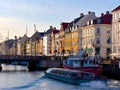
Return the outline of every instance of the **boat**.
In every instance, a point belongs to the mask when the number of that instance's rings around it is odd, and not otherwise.
[[[76,70],[80,70],[81,72],[81,70],[86,72],[90,72],[95,74],[97,76],[101,75],[102,71],[102,67],[101,63],[102,59],[100,56],[90,56],[86,55],[86,57],[83,52],[84,51],[80,51],[77,55],[73,56],[69,56],[66,60],[63,61],[63,68],[67,69]]]
[[[120,80],[120,53],[113,53],[109,55],[111,59],[110,58],[109,63],[105,63],[101,66],[103,66],[103,74],[102,72],[103,76],[109,77],[108,78]]]
[[[87,72],[82,71],[72,70],[60,68],[48,68],[50,69],[46,70],[45,76],[48,76],[46,77],[58,80],[72,84],[79,84],[81,82],[90,81],[95,79],[95,74]]]

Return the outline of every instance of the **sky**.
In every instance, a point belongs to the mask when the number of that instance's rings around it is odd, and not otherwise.
[[[0,42],[6,40],[8,36],[8,32],[9,34],[9,38],[12,39],[13,39],[16,34],[17,37],[22,36],[26,33],[26,26],[27,28],[27,34],[30,38],[34,33],[34,24],[36,25],[36,29],[40,32],[43,32],[49,29],[50,26],[57,27],[55,28],[60,29],[60,26],[61,22],[70,22],[76,18],[79,17],[80,13],[82,13],[87,14],[89,10],[90,11],[95,12],[96,16],[98,16],[99,17],[101,13],[105,13],[106,11],[110,11],[110,12],[115,8],[120,5],[120,0],[0,0]]]

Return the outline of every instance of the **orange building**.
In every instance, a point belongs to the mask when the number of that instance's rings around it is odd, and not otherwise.
[[[78,51],[78,30],[73,31],[71,32],[72,34],[72,47],[71,45],[72,49],[71,52],[72,54],[76,54]]]
[[[62,49],[63,51],[65,44],[64,46],[65,33],[65,27],[66,29],[69,23],[63,22],[62,21],[61,25],[59,37],[59,53],[62,53]]]
[[[57,30],[55,29],[57,28],[53,28],[52,32],[51,33],[51,52],[52,50],[51,54],[54,55],[55,55],[56,51],[55,44],[55,34],[59,33],[61,31]]]
[[[69,24],[67,28],[65,30],[65,34],[64,43],[65,55],[67,55],[71,54],[72,46],[72,36],[70,24]]]

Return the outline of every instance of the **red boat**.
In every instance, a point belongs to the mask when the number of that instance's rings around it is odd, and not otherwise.
[[[63,67],[67,69],[76,70],[82,70],[82,71],[94,73],[96,76],[101,74],[102,72],[102,66],[100,64],[101,60],[100,57],[94,56],[95,57],[91,56],[88,56],[84,58],[83,58],[81,54],[80,56],[78,55],[74,56],[70,56],[69,58],[66,59],[68,60],[64,60],[63,63]]]

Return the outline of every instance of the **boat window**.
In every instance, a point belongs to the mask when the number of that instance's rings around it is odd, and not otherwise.
[[[74,62],[77,64],[77,61]]]
[[[84,63],[87,64],[87,60],[85,60]]]
[[[96,64],[96,60],[93,60],[93,64]]]
[[[81,59],[81,67],[83,67],[84,63],[83,59],[82,61]]]
[[[92,64],[92,60],[91,59],[89,63]]]
[[[96,64],[98,64],[98,60],[96,60]]]
[[[72,73],[70,74],[71,78],[75,79],[79,77],[78,76],[76,73]]]

